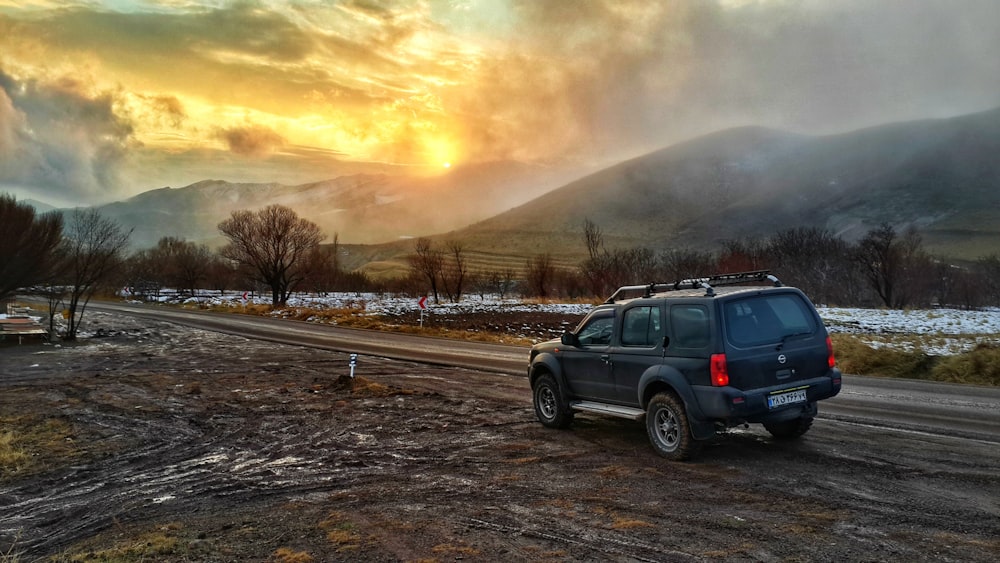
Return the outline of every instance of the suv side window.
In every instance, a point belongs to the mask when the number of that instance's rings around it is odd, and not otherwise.
[[[581,345],[585,346],[602,345],[610,345],[613,329],[614,317],[610,315],[604,316],[597,316],[590,319],[576,332]]]
[[[623,346],[637,346],[648,347],[655,346],[662,337],[662,326],[660,308],[653,306],[640,306],[631,308],[625,311],[623,319],[623,327],[621,342]]]
[[[708,345],[711,338],[709,318],[707,308],[702,305],[672,305],[670,312],[670,320],[672,337],[670,346],[685,349],[701,349]]]

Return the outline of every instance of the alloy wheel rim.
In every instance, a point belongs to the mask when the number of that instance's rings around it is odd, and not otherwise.
[[[550,419],[554,417],[556,412],[556,400],[554,392],[548,387],[543,387],[539,393],[539,404],[541,412],[545,417]]]
[[[667,449],[671,450],[675,449],[679,441],[679,429],[675,415],[670,409],[662,409],[657,412],[656,425],[655,425],[658,437]]]

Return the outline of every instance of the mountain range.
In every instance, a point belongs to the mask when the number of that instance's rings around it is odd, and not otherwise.
[[[181,188],[161,188],[142,193],[126,200],[99,206],[101,214],[133,230],[131,245],[135,248],[152,247],[162,236],[179,236],[188,240],[216,246],[225,243],[216,226],[236,210],[247,209],[256,210],[271,204],[280,204],[292,208],[301,216],[319,225],[331,240],[336,233],[340,241],[357,244],[371,244],[450,231],[530,200],[573,177],[574,171],[553,167],[547,168],[515,162],[495,162],[462,167],[434,176],[359,174],[293,186],[274,183],[235,183],[219,180],[206,180]]]
[[[356,175],[303,185],[239,184],[209,179],[180,189],[162,188],[99,208],[102,213],[134,229],[133,246],[150,247],[162,236],[171,235],[208,243],[221,243],[216,225],[236,209],[255,209],[274,202],[287,205],[348,245],[352,266],[382,268],[404,265],[413,237],[458,239],[484,263],[523,263],[526,258],[548,251],[567,264],[584,256],[583,223],[589,219],[603,231],[607,245],[711,249],[728,239],[763,237],[782,229],[803,226],[822,226],[851,241],[882,222],[919,228],[930,252],[953,258],[974,259],[1000,250],[1000,108],[956,117],[889,124],[836,135],[811,136],[757,127],[745,127],[717,132],[631,159],[568,182],[570,171],[505,162],[463,167],[435,177]]]
[[[578,248],[583,249],[582,226],[587,218],[597,224],[611,241],[629,246],[712,248],[727,239],[763,237],[781,229],[804,226],[824,227],[852,242],[884,221],[900,229],[916,225],[930,250],[951,257],[973,259],[1000,249],[1000,109],[958,117],[891,124],[837,135],[807,136],[754,127],[725,130],[615,165],[550,192],[529,203],[464,229],[457,234],[474,246],[489,249],[485,242],[501,237],[526,236],[533,241],[575,238]],[[522,247],[516,240],[507,239],[504,247]]]

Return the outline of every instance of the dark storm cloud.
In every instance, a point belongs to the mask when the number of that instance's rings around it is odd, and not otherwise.
[[[118,170],[132,135],[132,126],[117,116],[113,109],[114,100],[110,94],[91,96],[83,92],[78,83],[68,78],[49,83],[34,81],[21,82],[0,70],[0,184],[10,184],[45,194],[56,194],[62,197],[72,194],[80,198],[101,198],[118,189]]]
[[[461,100],[466,113],[491,119],[493,126],[469,132],[485,142],[511,142],[503,128],[522,118],[538,135],[532,142],[600,155],[629,148],[651,148],[724,127],[754,124],[811,132],[834,132],[892,121],[966,113],[1000,105],[1000,2],[993,0],[889,0],[702,2],[680,1],[656,3],[601,0],[578,2],[537,2],[526,0],[517,3],[516,43],[508,56],[488,71],[494,88]],[[553,122],[545,127],[543,119],[513,102],[544,109]]]
[[[231,128],[219,131],[218,138],[225,141],[230,151],[236,154],[261,158],[272,154],[288,142],[281,135],[266,127],[254,125]]]

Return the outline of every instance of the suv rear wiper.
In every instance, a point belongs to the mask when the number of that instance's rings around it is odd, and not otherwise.
[[[788,339],[792,337],[799,336],[808,335],[812,333],[807,331],[808,332],[802,332],[790,333],[783,335],[779,344],[777,345],[776,350],[781,350]]]

